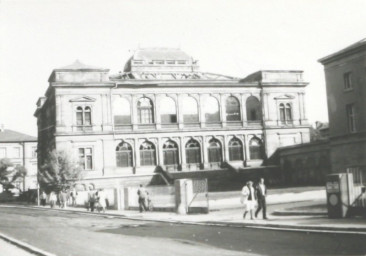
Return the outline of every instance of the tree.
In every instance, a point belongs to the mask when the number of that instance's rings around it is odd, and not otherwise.
[[[27,172],[26,168],[19,164],[14,167],[14,165],[9,159],[5,158],[1,159],[0,160],[0,183],[6,190],[14,187],[13,183],[19,179],[19,178],[23,178],[22,179],[26,176]]]
[[[74,186],[77,181],[81,179],[82,175],[82,169],[79,165],[77,161],[70,156],[71,155],[64,151],[60,151],[52,150],[48,155],[43,164],[40,168],[38,175],[38,180],[42,188],[49,191],[52,190],[57,192],[61,190],[68,189]]]

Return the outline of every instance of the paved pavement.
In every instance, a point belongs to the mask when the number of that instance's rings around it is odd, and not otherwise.
[[[210,255],[362,255],[366,253],[365,235],[337,233],[301,232],[294,232],[275,230],[267,230],[252,228],[241,228],[226,226],[192,225],[141,220],[137,220],[108,216],[94,215],[78,212],[31,208],[27,207],[22,208],[14,207],[0,207],[0,230],[7,235],[42,249],[60,256],[82,256],[105,255],[109,256],[132,255],[136,256],[141,255],[198,255],[203,256]]]
[[[0,239],[0,255],[2,255],[7,256],[5,255],[12,256],[34,256],[34,254],[32,254],[12,244],[7,241]]]

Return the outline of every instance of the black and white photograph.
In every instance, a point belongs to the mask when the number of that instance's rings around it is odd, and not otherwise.
[[[234,256],[366,255],[366,0],[53,0],[0,0],[0,256]]]

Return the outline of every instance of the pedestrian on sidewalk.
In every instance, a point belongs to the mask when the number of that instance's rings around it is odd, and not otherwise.
[[[76,201],[78,194],[76,190],[74,188],[70,193],[71,200],[71,204],[72,206],[76,206]]]
[[[245,219],[248,212],[250,212],[250,216],[253,221],[253,212],[256,206],[256,195],[255,190],[253,186],[253,182],[252,181],[248,181],[246,185],[242,188],[242,190],[241,195],[242,193],[241,202],[242,202],[244,206],[244,210],[243,217]]]
[[[42,191],[41,195],[40,196],[40,202],[41,206],[46,206],[46,200],[47,196],[45,192],[46,191]]]
[[[266,200],[267,190],[266,186],[264,182],[264,178],[260,178],[259,182],[256,187],[256,192],[258,203],[258,207],[255,213],[255,217],[257,218],[259,212],[260,212],[262,209],[263,219],[267,219],[266,212]]]
[[[96,198],[97,206],[96,204],[97,210],[98,212],[103,211],[101,212],[105,213],[106,205],[106,197],[104,192],[103,189],[99,189],[96,193]]]
[[[148,193],[141,183],[140,186],[137,192],[138,196],[139,209],[140,213],[144,211],[147,211],[146,202],[146,201],[148,197]]]
[[[55,205],[57,201],[57,197],[55,192],[51,191],[49,197],[50,207],[53,208],[54,208]]]
[[[90,190],[88,194],[88,210],[90,209],[91,212],[94,212],[96,199],[96,196],[94,191]]]
[[[60,208],[62,208],[66,209],[67,207],[68,196],[66,191],[64,190],[66,189],[64,189],[60,191],[59,196],[60,204]]]

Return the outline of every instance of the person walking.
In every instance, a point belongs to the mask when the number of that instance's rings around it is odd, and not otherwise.
[[[140,186],[137,192],[138,196],[139,209],[140,213],[144,211],[147,211],[146,202],[148,196],[148,192],[146,190],[141,183]]]
[[[90,211],[93,212],[94,212],[95,207],[96,197],[95,192],[91,190],[90,192],[89,190],[88,197],[88,204],[89,202],[88,207],[89,205],[88,209],[88,211],[90,207]]]
[[[55,192],[51,191],[49,197],[50,207],[53,208],[54,208],[55,205],[57,201],[57,196]]]
[[[42,191],[41,195],[40,196],[40,202],[41,206],[46,206],[46,200],[47,196],[45,192],[46,191]]]
[[[243,218],[245,219],[248,212],[250,212],[250,216],[253,221],[253,212],[255,208],[256,204],[256,195],[255,190],[253,186],[253,182],[252,181],[248,181],[244,187],[242,189],[242,193],[241,191],[242,196],[241,200],[244,205],[244,209]]]
[[[76,201],[78,194],[76,190],[74,188],[70,193],[71,200],[71,204],[72,206],[76,206]]]
[[[259,212],[262,210],[263,218],[263,219],[267,219],[266,212],[266,201],[267,189],[265,184],[264,183],[264,178],[260,178],[258,185],[256,187],[256,191],[258,203],[258,207],[255,213],[255,217],[257,218]]]
[[[106,207],[106,197],[104,192],[103,189],[99,189],[96,194],[97,202],[97,208],[98,212],[103,211],[101,212],[105,213]]]
[[[60,204],[60,208],[62,208],[66,209],[67,208],[67,204],[68,198],[66,191],[64,189],[60,191],[59,196]]]

